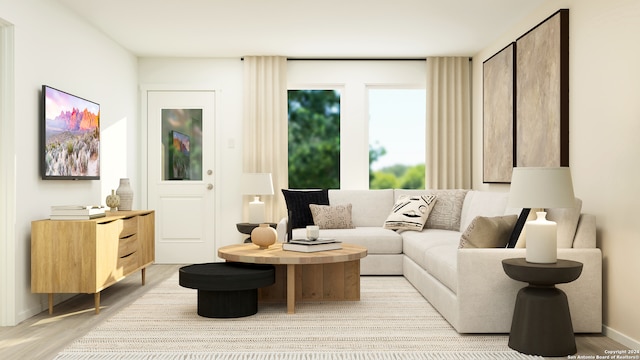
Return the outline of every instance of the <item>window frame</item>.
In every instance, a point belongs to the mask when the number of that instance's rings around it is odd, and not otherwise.
[[[340,141],[341,145],[340,160],[340,183],[341,189],[369,189],[369,134],[368,87],[419,88],[426,88],[426,60],[287,60],[287,90],[337,90],[341,92],[341,108]]]

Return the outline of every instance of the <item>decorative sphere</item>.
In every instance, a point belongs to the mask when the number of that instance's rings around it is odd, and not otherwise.
[[[253,244],[258,245],[262,249],[267,249],[271,245],[275,243],[277,239],[277,231],[273,228],[268,225],[270,224],[261,224],[252,230],[251,235],[251,240]]]

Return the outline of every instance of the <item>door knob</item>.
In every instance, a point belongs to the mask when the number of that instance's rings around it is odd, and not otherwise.
[[[214,172],[210,169],[208,170],[207,171],[207,175],[212,175],[213,173]]]
[[[207,188],[208,190],[212,190],[213,188],[213,184],[209,183],[208,185],[207,183]]]

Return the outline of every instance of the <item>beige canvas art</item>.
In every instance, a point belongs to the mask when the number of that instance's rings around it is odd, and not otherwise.
[[[564,9],[558,12],[517,40],[516,49],[516,165],[530,167],[547,167],[568,166],[568,10]]]
[[[514,159],[513,154],[514,94],[514,44],[511,44],[484,62],[483,67],[483,151],[483,183],[506,183],[510,182]]]

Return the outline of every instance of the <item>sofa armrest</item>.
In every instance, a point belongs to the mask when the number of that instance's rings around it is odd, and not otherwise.
[[[459,303],[460,332],[474,332],[481,328],[491,332],[509,332],[517,291],[527,284],[510,279],[504,272],[501,261],[508,258],[525,257],[526,249],[459,249],[457,260],[458,279],[457,296]],[[576,332],[598,333],[602,331],[602,255],[600,249],[592,248],[588,249],[558,249],[558,258],[583,262],[583,269],[579,278],[573,282],[557,286],[567,293],[574,330]]]
[[[287,231],[287,226],[288,218],[284,217],[277,223],[276,227],[277,235],[277,241],[280,242],[284,242],[288,239],[286,239]]]
[[[573,243],[573,248],[596,248],[596,219],[595,215],[582,213],[580,217],[576,230]]]

